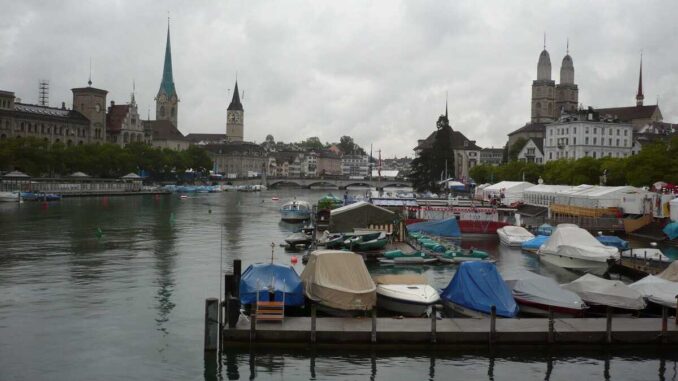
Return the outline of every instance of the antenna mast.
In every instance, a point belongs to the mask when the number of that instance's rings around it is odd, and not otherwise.
[[[40,81],[39,79],[39,105],[44,106],[49,106],[49,81],[45,79],[41,79]]]

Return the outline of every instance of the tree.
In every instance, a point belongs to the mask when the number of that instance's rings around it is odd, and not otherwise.
[[[518,155],[523,148],[527,143],[528,139],[521,137],[520,137],[509,147],[508,152],[508,161],[514,161],[518,159]]]
[[[304,149],[307,150],[318,150],[316,151],[322,150],[323,146],[323,145],[319,138],[317,137],[309,137],[309,138],[305,140],[298,144]]]
[[[454,173],[454,151],[452,145],[452,130],[446,116],[441,115],[437,123],[438,128],[434,135],[433,141],[431,145],[423,148],[419,156],[413,160],[411,165],[412,169],[409,178],[412,182],[414,187],[419,191],[436,191],[440,189],[438,182],[444,177]]]

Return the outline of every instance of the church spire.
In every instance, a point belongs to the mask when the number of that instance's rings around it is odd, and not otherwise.
[[[171,50],[170,37],[170,30],[169,17],[168,20],[168,25],[167,34],[166,47],[163,70],[163,74],[159,91],[158,96],[165,94],[168,98],[172,96],[176,96],[176,91],[173,79],[172,66]]]
[[[448,115],[448,94],[446,91],[446,97],[445,114],[445,118],[449,120]]]
[[[228,110],[243,111],[243,107],[241,103],[240,98],[238,87],[237,78],[236,80],[235,87],[231,103],[230,104],[227,109]]]
[[[638,89],[636,97],[636,105],[639,106],[643,106],[644,97],[642,87],[642,50],[641,52],[640,63],[639,78],[638,85]]]

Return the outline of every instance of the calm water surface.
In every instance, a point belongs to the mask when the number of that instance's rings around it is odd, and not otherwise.
[[[271,242],[280,243],[296,226],[279,222],[278,209],[282,202],[296,195],[314,202],[326,191],[281,190],[258,193],[236,193],[200,194],[181,201],[176,195],[70,199],[44,206],[40,203],[0,204],[0,380],[65,380],[156,379],[189,380],[206,379],[421,380],[476,379],[567,380],[571,379],[676,380],[676,353],[545,353],[523,354],[489,353],[311,352],[229,352],[218,360],[204,361],[202,351],[204,298],[219,296],[221,272],[230,269],[232,259],[243,259],[243,266],[271,258]],[[561,269],[540,266],[535,257],[499,247],[496,239],[464,241],[462,246],[484,248],[496,256],[501,271],[526,267],[566,282],[577,276]],[[402,268],[370,266],[372,272],[420,272],[438,287],[444,287],[454,274],[454,267],[440,266]],[[275,260],[289,264],[291,255],[276,247]],[[282,201],[272,202],[271,196],[279,196]]]

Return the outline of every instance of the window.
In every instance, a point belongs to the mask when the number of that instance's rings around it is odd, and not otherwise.
[[[552,152],[549,152],[549,158],[550,160],[554,158],[553,157]]]
[[[624,139],[623,144],[624,147],[627,147],[627,139]]]
[[[587,157],[589,156],[589,152],[587,151],[584,152],[586,158]]]
[[[588,134],[589,132],[589,128],[588,127],[585,129],[585,133]]]
[[[593,145],[596,145],[597,143],[597,137],[593,137]]]
[[[605,135],[605,129],[603,128],[601,128],[601,135]]]
[[[576,137],[574,137],[573,140],[573,145],[574,145],[578,144],[576,142]]]
[[[553,146],[553,140],[551,137],[549,140],[549,146]]]
[[[628,132],[628,130],[624,130],[624,136],[627,136]]]
[[[593,134],[596,134],[597,132],[597,128],[594,127],[593,130]]]
[[[618,148],[620,145],[620,139],[616,139],[616,144]]]
[[[585,137],[585,144],[588,145],[589,143],[589,137],[587,137],[589,136]]]
[[[609,141],[608,145],[611,146],[612,146],[612,138],[609,138],[608,141]]]
[[[596,153],[597,152],[593,151],[592,157],[595,158],[597,157]]]
[[[617,136],[620,136],[620,131],[621,130],[617,129]]]
[[[576,134],[576,127],[573,127],[573,133]]]

